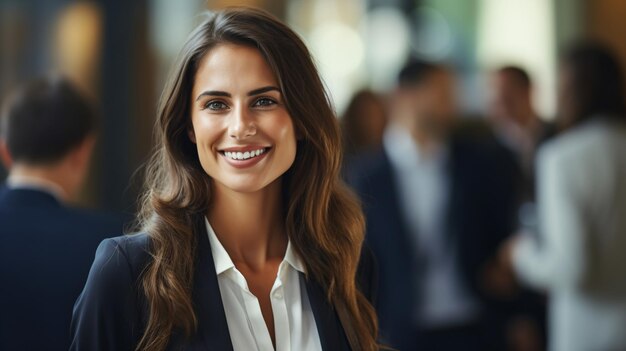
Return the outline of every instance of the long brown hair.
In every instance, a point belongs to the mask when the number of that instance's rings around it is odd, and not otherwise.
[[[217,44],[230,43],[255,47],[261,52],[279,82],[286,106],[299,136],[296,159],[283,178],[283,193],[285,197],[285,228],[292,245],[304,261],[309,279],[313,279],[325,289],[328,299],[338,310],[351,343],[361,350],[376,350],[377,320],[372,306],[356,288],[355,277],[364,235],[364,218],[358,202],[340,179],[341,141],[338,124],[309,52],[299,37],[284,24],[263,11],[246,8],[232,8],[209,14],[190,36],[185,44],[161,96],[155,128],[157,149],[146,170],[146,189],[139,218],[142,228],[151,238],[150,252],[153,258],[142,276],[142,285],[147,301],[149,313],[146,328],[137,348],[143,350],[164,350],[174,329],[191,336],[196,330],[197,320],[192,301],[193,271],[197,242],[194,224],[198,217],[206,214],[211,200],[210,178],[201,167],[196,149],[188,137],[187,131],[190,124],[190,96],[199,61]]]

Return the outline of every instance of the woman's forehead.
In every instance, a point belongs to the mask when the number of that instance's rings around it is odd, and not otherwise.
[[[250,46],[233,44],[228,43],[226,44],[220,44],[210,50],[199,62],[194,81],[194,96],[207,89],[225,91],[233,94],[241,92],[247,92],[258,88],[262,86],[277,86],[278,83],[272,70],[259,50]]]

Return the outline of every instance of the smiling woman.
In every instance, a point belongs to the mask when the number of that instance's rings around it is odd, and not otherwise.
[[[105,240],[99,248],[86,285],[75,306],[72,327],[72,350],[155,350],[176,349],[199,350],[377,350],[377,321],[371,302],[375,293],[376,270],[369,250],[363,247],[364,219],[358,203],[339,178],[341,141],[338,125],[309,52],[296,34],[278,20],[259,10],[236,8],[210,14],[188,39],[162,95],[155,130],[159,147],[148,167],[140,221],[142,233]]]

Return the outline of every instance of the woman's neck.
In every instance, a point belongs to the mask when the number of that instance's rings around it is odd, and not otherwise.
[[[253,270],[261,269],[268,260],[277,259],[282,260],[287,246],[287,236],[285,232],[282,209],[281,183],[279,179],[255,193],[242,193],[233,191],[218,184],[213,184],[212,195],[212,204],[208,212],[208,219],[218,238],[235,264],[244,264]]]

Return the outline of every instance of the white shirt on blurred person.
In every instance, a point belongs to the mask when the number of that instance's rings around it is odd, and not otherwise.
[[[449,203],[450,177],[447,171],[448,151],[445,144],[436,145],[427,153],[420,149],[409,133],[396,125],[392,125],[387,128],[383,137],[383,144],[390,161],[398,187],[398,194],[403,216],[408,226],[421,266],[417,299],[416,323],[422,328],[428,329],[473,323],[478,316],[478,305],[463,283],[458,266],[458,256],[446,230],[446,217]]]
[[[614,125],[607,121],[596,119],[588,121],[558,137],[540,149],[538,159],[539,240],[530,235],[522,236],[514,247],[513,264],[517,274],[528,285],[547,291],[550,296],[549,315],[549,350],[560,351],[626,350],[626,127]]]

